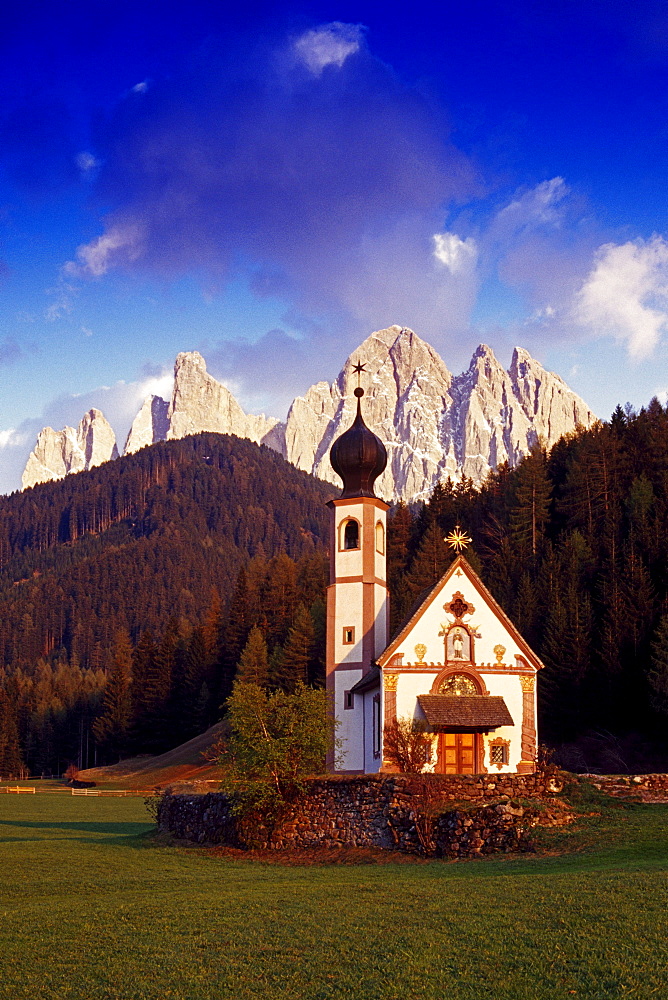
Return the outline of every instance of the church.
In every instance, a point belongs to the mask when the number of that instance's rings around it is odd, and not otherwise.
[[[384,730],[398,719],[415,720],[432,737],[432,760],[427,769],[446,774],[471,774],[505,772],[530,773],[536,768],[536,675],[543,666],[462,554],[458,554],[443,576],[424,596],[394,637],[389,637],[389,596],[386,575],[386,540],[388,504],[374,495],[374,484],[385,468],[388,454],[382,441],[366,426],[362,414],[363,388],[356,388],[357,415],[351,427],[335,440],[330,451],[331,465],[344,484],[340,497],[330,501],[330,583],[327,593],[326,685],[333,703],[341,749],[327,764],[334,772],[354,774],[393,770],[383,755]],[[453,545],[460,547],[464,536],[455,532]]]

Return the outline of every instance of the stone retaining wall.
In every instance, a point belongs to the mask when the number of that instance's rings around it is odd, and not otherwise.
[[[343,776],[311,780],[307,793],[291,806],[273,828],[264,825],[259,817],[240,819],[231,813],[229,800],[222,792],[202,795],[164,794],[158,809],[158,828],[179,838],[202,843],[222,843],[237,847],[252,846],[275,849],[342,846],[373,847],[448,856],[466,856],[528,848],[527,830],[538,823],[559,824],[572,818],[553,794],[556,789],[537,775],[486,775],[472,776]]]
[[[613,796],[625,798],[637,798],[649,802],[668,802],[668,773],[652,773],[637,775],[599,775],[591,774],[579,776],[587,779],[597,788]]]

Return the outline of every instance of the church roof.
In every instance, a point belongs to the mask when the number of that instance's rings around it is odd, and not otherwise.
[[[361,693],[372,688],[379,687],[380,683],[380,672],[378,667],[374,665],[350,690],[350,693]]]
[[[512,636],[518,647],[531,665],[537,670],[541,669],[545,666],[540,659],[532,650],[466,559],[462,555],[458,555],[438,581],[423,595],[417,607],[409,617],[400,630],[376,661],[382,667],[386,665],[395,652],[458,569],[464,573],[487,604]]]
[[[478,695],[474,696],[422,695],[417,699],[431,729],[436,732],[443,731],[478,731],[495,729],[502,726],[513,726],[513,720],[505,703],[503,697]]]

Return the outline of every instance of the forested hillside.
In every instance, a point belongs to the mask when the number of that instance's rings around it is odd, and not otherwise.
[[[188,738],[215,719],[237,673],[268,686],[290,688],[299,679],[321,683],[324,669],[324,592],[327,578],[325,501],[336,491],[289,466],[276,454],[240,439],[206,435],[154,446],[104,467],[0,501],[0,620],[3,672],[0,684],[0,774],[16,771],[22,758],[34,772],[115,759],[130,752],[160,752]],[[546,665],[538,683],[541,738],[560,748],[562,762],[576,769],[665,768],[668,689],[668,412],[656,400],[638,414],[617,409],[610,422],[562,439],[547,455],[539,447],[514,470],[501,466],[479,490],[468,481],[438,484],[428,504],[392,509],[388,537],[388,567],[393,627],[397,627],[423,590],[437,580],[453,556],[442,538],[458,523],[474,537],[466,555]]]
[[[428,505],[414,519],[406,509],[396,509],[389,541],[391,585],[395,596],[392,619],[396,622],[423,588],[436,579],[450,558],[442,536],[458,520],[475,539],[467,554],[505,610],[547,665],[539,680],[540,737],[554,745],[574,744],[562,750],[562,759],[573,768],[600,766],[612,771],[640,765],[666,767],[664,732],[668,714],[668,412],[655,400],[638,413],[617,408],[610,422],[564,438],[546,455],[539,447],[514,470],[501,466],[478,492],[467,483],[438,485]]]
[[[114,663],[117,642],[131,650],[143,641],[144,656],[154,637],[170,675],[159,682],[176,698],[174,657],[192,631],[212,615],[220,617],[232,595],[239,569],[253,557],[259,566],[274,558],[300,561],[302,577],[313,559],[321,566],[328,522],[325,501],[334,494],[333,488],[294,468],[273,451],[234,437],[206,434],[154,446],[84,473],[0,499],[0,668],[9,705],[18,707],[17,718],[0,702],[0,773],[7,773],[16,757],[13,734],[18,725],[22,754],[32,768],[51,770],[74,758],[93,759],[92,721],[100,709],[105,680]],[[149,712],[161,716],[165,691],[156,693]],[[147,732],[145,742],[134,740],[138,749],[153,749],[158,737]],[[159,725],[163,742],[172,719]],[[137,694],[142,685],[137,667],[134,689]],[[209,701],[219,696],[212,689]]]

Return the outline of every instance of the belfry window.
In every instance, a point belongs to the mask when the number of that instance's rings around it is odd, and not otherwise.
[[[345,522],[343,541],[343,549],[348,550],[359,548],[359,525],[357,521],[350,519]]]
[[[383,556],[385,553],[385,545],[384,528],[382,522],[378,521],[375,528],[376,544],[376,551]]]

